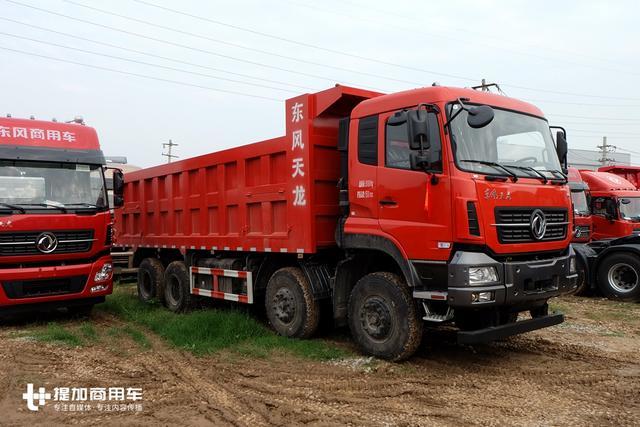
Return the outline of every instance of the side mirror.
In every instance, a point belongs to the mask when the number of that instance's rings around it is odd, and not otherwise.
[[[412,110],[407,113],[408,119],[409,144],[411,150],[425,150],[430,148],[428,124],[428,112],[424,109],[419,108],[416,110]]]
[[[122,207],[124,204],[123,191],[124,193],[124,179],[123,172],[118,169],[113,169],[113,193],[114,207]]]
[[[478,106],[472,106],[467,108],[467,122],[470,127],[476,129],[482,128],[486,126],[491,123],[494,118],[494,110],[490,106],[484,105]]]
[[[422,153],[418,151],[412,151],[410,154],[410,164],[411,170],[416,170],[425,171],[429,170],[431,165],[430,158],[428,153]]]
[[[567,166],[567,161],[568,145],[565,134],[562,130],[558,130],[556,134],[556,151],[565,175],[568,171]]]

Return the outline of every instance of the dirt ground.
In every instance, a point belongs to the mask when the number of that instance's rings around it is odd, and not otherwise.
[[[87,347],[73,348],[26,339],[19,334],[32,326],[28,323],[0,327],[0,425],[54,425],[58,424],[145,425],[417,425],[441,426],[478,425],[638,425],[640,421],[640,304],[617,304],[606,300],[569,297],[556,301],[555,306],[568,312],[567,322],[555,327],[487,345],[464,347],[453,345],[445,334],[428,333],[419,354],[404,364],[393,364],[356,356],[343,360],[324,362],[311,361],[284,354],[255,359],[227,353],[197,358],[188,352],[172,349],[150,333],[151,348],[143,350],[130,340],[101,340]],[[29,381],[50,391],[55,387],[96,387],[127,386],[143,388],[142,411],[108,412],[101,411],[67,412],[57,410],[51,401],[37,412],[30,412],[21,398]],[[98,311],[91,320],[96,328],[111,326],[122,321]],[[338,333],[327,338],[349,347],[349,340]]]

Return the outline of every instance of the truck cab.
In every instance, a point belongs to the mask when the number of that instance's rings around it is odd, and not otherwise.
[[[501,95],[471,89],[429,87],[372,98],[357,105],[350,114],[348,136],[348,181],[348,207],[340,233],[339,243],[343,248],[385,251],[399,261],[416,297],[424,304],[425,319],[435,320],[452,316],[462,328],[505,325],[517,312],[529,310],[535,315],[545,312],[548,298],[571,291],[576,283],[574,254],[571,247],[573,212],[566,174],[566,142],[563,131],[559,133],[557,148],[543,113],[533,105]]]
[[[104,169],[105,163],[95,130],[79,121],[74,123],[63,123],[6,117],[0,119],[0,313],[4,314],[26,310],[65,307],[72,311],[88,313],[95,304],[103,301],[112,290],[112,266],[110,252],[112,241],[112,223],[105,186]],[[119,174],[120,185],[123,177]]]
[[[599,240],[627,236],[640,230],[640,191],[628,180],[609,172],[591,171],[582,170],[580,173],[583,180],[589,187],[591,195],[591,207],[593,226],[593,240]]]
[[[573,233],[573,243],[586,243],[590,241],[592,232],[592,221],[590,203],[591,205],[591,197],[588,186],[582,179],[580,172],[577,168],[568,168],[568,183],[570,190],[574,216]]]

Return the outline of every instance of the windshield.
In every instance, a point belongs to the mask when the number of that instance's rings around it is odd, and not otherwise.
[[[505,171],[498,166],[485,163],[490,162],[509,167],[508,171],[521,177],[536,177],[541,173],[550,179],[555,176],[548,171],[560,171],[561,167],[547,122],[542,119],[527,115],[505,110],[494,108],[495,116],[491,123],[482,128],[474,129],[467,124],[467,112],[463,111],[450,123],[455,150],[456,161],[461,169],[487,174],[504,174]],[[451,115],[460,110],[460,105],[451,103]]]
[[[90,208],[106,208],[106,203],[103,170],[101,165],[38,162],[15,161],[0,160],[0,207],[5,204],[31,209],[71,208],[75,209]]]
[[[636,221],[640,221],[640,198],[625,198],[621,200],[619,205],[620,207],[620,212],[623,219]]]
[[[575,215],[582,216],[586,216],[590,214],[586,193],[585,191],[572,191],[571,194],[572,201]]]

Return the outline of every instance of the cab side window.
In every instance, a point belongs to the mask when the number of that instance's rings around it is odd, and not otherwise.
[[[616,212],[615,203],[612,198],[598,197],[592,199],[591,207],[593,215],[597,215],[605,217],[610,216],[615,216]]]
[[[399,124],[386,124],[385,155],[385,167],[410,170],[410,156],[411,150],[409,146],[408,124],[406,122]],[[442,171],[442,153],[439,126],[436,113],[428,113],[429,129],[429,137],[430,147],[428,151],[430,153],[431,169],[440,172]]]

